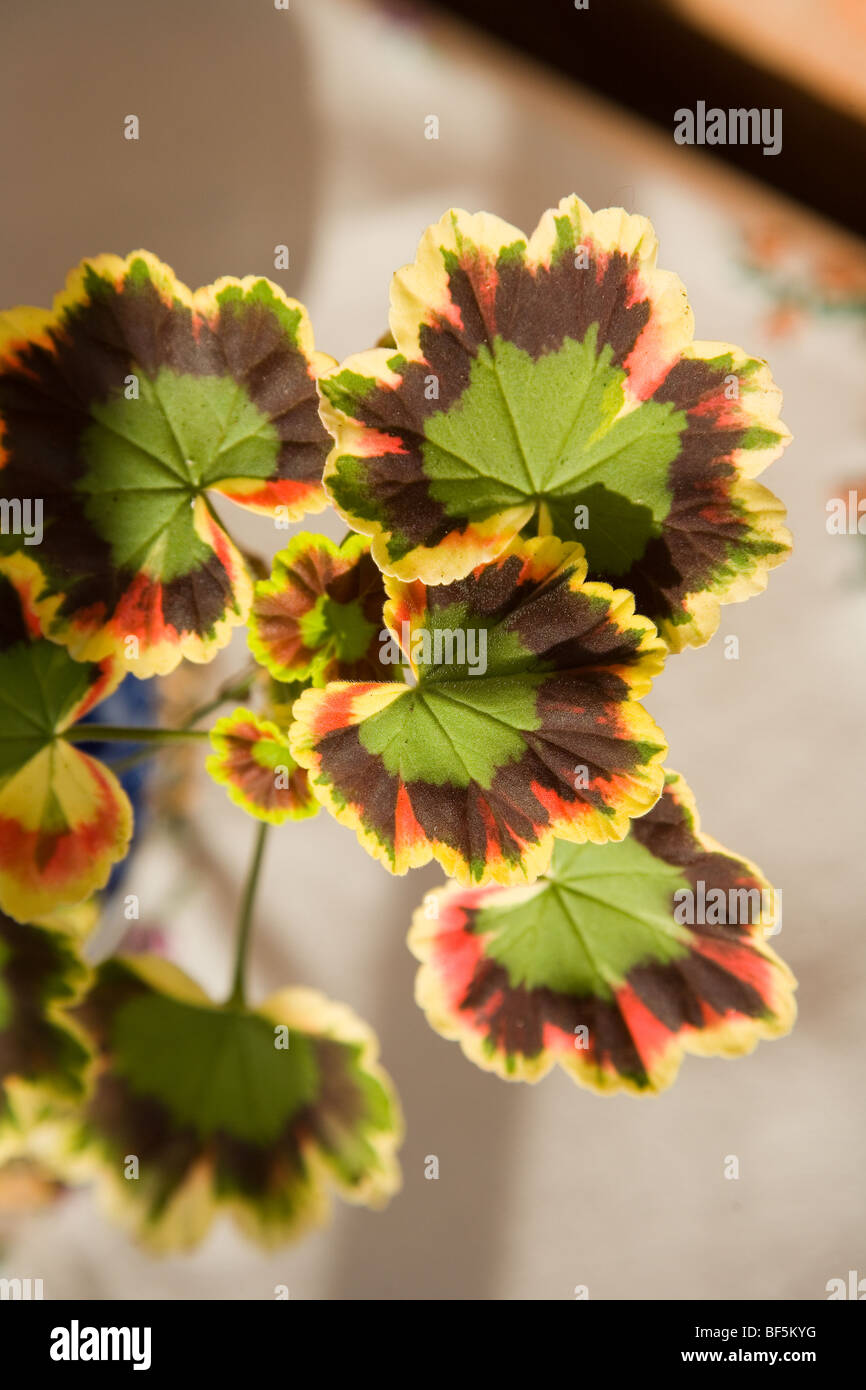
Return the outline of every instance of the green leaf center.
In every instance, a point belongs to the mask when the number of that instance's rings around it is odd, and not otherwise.
[[[320,597],[313,608],[303,615],[300,624],[301,635],[305,646],[310,650],[325,650],[328,657],[347,664],[358,662],[364,657],[377,630],[376,625],[366,617],[360,600],[338,602],[326,594]]]
[[[601,846],[557,843],[550,872],[520,900],[505,907],[482,908],[472,925],[475,932],[490,935],[484,951],[506,968],[512,987],[543,988],[576,995],[593,994],[608,1000],[633,967],[644,961],[665,962],[688,955],[687,932],[673,920],[673,893],[689,885],[678,869],[657,858],[636,840],[629,838]]]
[[[645,402],[626,410],[625,372],[613,364],[610,345],[597,350],[598,327],[594,324],[581,343],[567,338],[560,349],[536,358],[506,339],[495,338],[492,350],[484,344],[472,362],[468,386],[452,409],[434,414],[426,421],[422,453],[433,496],[449,515],[479,518],[530,501],[545,501],[551,509],[556,534],[565,540],[578,540],[585,545],[591,570],[623,574],[659,531],[672,503],[668,469],[677,456],[686,419],[671,403]],[[576,509],[588,507],[588,521]]]
[[[521,758],[526,748],[523,733],[540,727],[535,704],[535,690],[545,677],[541,674],[498,678],[442,680],[409,690],[359,726],[359,737],[368,752],[381,757],[387,771],[409,783],[418,781],[464,788],[473,781],[488,789],[498,769]]]
[[[124,390],[91,407],[92,422],[82,435],[81,448],[86,467],[78,488],[86,495],[85,514],[100,536],[110,543],[114,565],[132,572],[141,570],[166,583],[199,567],[211,554],[194,529],[193,502],[207,488],[234,478],[265,478],[272,476],[280,444],[275,426],[250,399],[243,385],[228,376],[198,376],[161,368],[154,378],[133,371]]]
[[[275,1028],[261,1016],[190,1005],[164,996],[145,994],[132,999],[118,1011],[113,1028],[114,1066],[136,1092],[159,1101],[168,1108],[179,1125],[192,1126],[203,1139],[219,1132],[260,1145],[274,1143],[288,1122],[318,1091],[318,1073],[313,1048],[305,1036],[291,1032],[287,1049],[275,1047]]]

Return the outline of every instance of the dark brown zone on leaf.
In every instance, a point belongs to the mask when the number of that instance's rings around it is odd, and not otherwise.
[[[588,266],[575,266],[576,248],[564,251],[548,266],[531,266],[514,254],[501,254],[493,271],[482,258],[468,259],[448,270],[448,293],[461,316],[462,328],[439,315],[431,326],[421,326],[420,343],[426,361],[448,386],[447,403],[437,402],[425,402],[425,414],[450,408],[468,384],[471,361],[483,345],[492,350],[496,336],[509,341],[535,359],[561,349],[566,339],[583,342],[592,325],[598,325],[597,350],[609,344],[615,365],[622,366],[652,314],[649,300],[633,298],[641,283],[636,262],[620,251],[607,253],[586,242]]]
[[[182,1126],[159,1100],[135,1094],[123,1078],[106,1072],[98,1080],[84,1116],[84,1124],[91,1126],[112,1159],[120,1163],[124,1154],[133,1153],[138,1157],[151,1218],[158,1218],[194,1168],[204,1162],[210,1166],[215,1193],[224,1196],[238,1191],[251,1200],[263,1201],[277,1188],[283,1194],[294,1181],[303,1182],[308,1175],[300,1147],[300,1134],[290,1128],[272,1145],[264,1148],[221,1131],[203,1139],[192,1126]]]
[[[626,738],[612,738],[611,690],[624,685],[608,672],[598,672],[597,687],[582,676],[578,682],[566,676],[549,677],[535,694],[542,728],[524,734],[527,748],[520,758],[496,770],[489,790],[472,781],[465,789],[415,780],[405,784],[415,818],[428,838],[454,847],[467,861],[488,859],[488,818],[492,819],[503,857],[513,861],[522,855],[522,842],[536,843],[539,831],[549,826],[551,815],[534,794],[533,786],[556,794],[564,804],[604,809],[603,794],[592,787],[578,790],[574,786],[574,766],[587,766],[590,779],[634,771],[642,761],[639,746]],[[319,745],[321,772],[345,800],[359,808],[364,827],[393,847],[400,779],[386,769],[381,758],[365,750],[356,725],[324,735]],[[609,722],[597,727],[600,715]]]
[[[754,986],[728,971],[718,962],[698,953],[691,953],[682,959],[667,963],[651,961],[634,968],[628,973],[627,981],[647,1008],[673,1033],[686,1026],[699,1028],[703,1026],[702,1002],[721,1015],[731,1010],[748,1017],[759,1017],[767,1012],[767,1004]],[[695,928],[697,936],[710,934]]]
[[[361,1086],[351,1075],[348,1069],[348,1056],[351,1051],[353,1063],[358,1063],[361,1049],[359,1044],[340,1043],[332,1039],[322,1038],[315,1041],[315,1056],[320,1086],[319,1094],[315,1105],[308,1105],[298,1116],[298,1125],[311,1135],[317,1146],[325,1152],[336,1154],[334,1142],[334,1116],[338,1117],[341,1125],[349,1127],[362,1123],[366,1113],[366,1100]],[[355,1181],[360,1180],[364,1174],[363,1166],[352,1176]]]
[[[583,675],[582,680],[591,680],[596,688],[609,690],[612,699],[625,699],[628,692],[624,681],[604,667],[633,665],[641,659],[638,649],[645,634],[638,628],[624,629],[613,619],[608,601],[569,588],[567,576],[563,576],[538,590],[504,626],[519,634],[522,643],[546,664],[551,663],[560,671],[580,671],[585,667],[602,666],[600,670]],[[569,635],[557,642],[557,635],[565,631]]]
[[[38,555],[52,592],[65,595],[59,611],[64,617],[89,608],[109,619],[137,572],[114,567],[109,544],[97,534],[84,513],[85,498],[74,490],[86,467],[80,438],[91,423],[90,407],[121,391],[130,373],[154,377],[161,367],[198,376],[230,374],[270,418],[282,443],[277,462],[277,476],[314,484],[320,480],[330,440],[318,417],[316,389],[301,353],[288,342],[277,320],[263,305],[227,303],[213,323],[204,322],[178,301],[166,302],[151,283],[132,285],[128,280],[122,292],[103,282],[96,283],[92,300],[72,307],[52,335],[53,351],[34,343],[21,350],[18,364],[0,370],[0,417],[7,462],[0,470],[0,496],[44,498],[45,531]],[[214,554],[204,567],[163,585],[162,611],[166,622],[181,632],[209,633],[224,612],[234,586],[223,564]]]
[[[467,616],[475,613],[492,623],[499,622],[527,601],[538,587],[539,581],[530,575],[521,580],[523,561],[518,555],[509,555],[486,566],[478,572],[447,584],[425,586],[426,604],[431,618],[441,611],[457,605],[466,606]]]
[[[729,403],[721,399],[726,372],[700,359],[682,359],[675,364],[651,398],[687,413],[687,424],[681,436],[679,452],[670,469],[671,506],[659,536],[650,540],[643,555],[627,573],[610,577],[602,573],[590,575],[634,591],[637,610],[658,623],[681,614],[686,596],[706,587],[723,564],[732,545],[742,545],[749,528],[729,506],[729,489],[737,471],[730,460],[731,453],[740,446],[745,432],[742,428],[715,428],[709,415],[692,413],[701,404],[716,399],[720,410]],[[714,511],[711,523],[699,514],[709,506]]]
[[[299,1109],[273,1144],[259,1145],[221,1130],[203,1139],[192,1126],[182,1126],[160,1100],[135,1093],[124,1078],[106,1071],[99,1076],[84,1113],[84,1124],[92,1127],[102,1147],[112,1156],[137,1154],[151,1218],[158,1218],[195,1166],[204,1161],[211,1167],[215,1192],[222,1197],[238,1191],[252,1201],[266,1202],[269,1197],[285,1198],[287,1186],[308,1181],[309,1174],[301,1146],[311,1141],[332,1152],[335,1117],[339,1127],[355,1125],[364,1115],[364,1095],[345,1069],[352,1046],[327,1039],[311,1038],[320,1085],[316,1100]],[[100,970],[100,979],[75,1012],[98,1044],[105,1059],[110,1065],[112,1024],[117,1011],[132,998],[149,992],[147,986],[115,961]]]
[[[29,642],[33,640],[27,626],[20,598],[15,587],[5,575],[0,574],[0,651],[4,651],[20,642]]]
[[[518,636],[529,658],[540,658],[543,664],[561,671],[577,671],[586,667],[631,665],[641,658],[638,650],[644,634],[640,629],[622,629],[611,616],[609,602],[568,587],[573,569],[542,582],[530,575],[521,581],[522,558],[512,554],[463,579],[446,585],[426,587],[426,604],[431,617],[453,605],[465,606],[469,625],[474,613]],[[612,699],[624,699],[628,693],[624,681],[609,672],[602,671],[584,676]]]
[[[376,498],[377,515],[384,513],[384,527],[415,544],[436,545],[454,529],[462,530],[469,524],[467,518],[447,515],[443,507],[430,493],[430,481],[424,471],[422,452],[424,420],[432,405],[443,409],[444,395],[436,402],[424,401],[425,378],[433,370],[424,363],[406,363],[400,388],[378,387],[352,406],[353,415],[362,424],[394,439],[402,452],[385,452],[364,458],[365,490]],[[339,472],[331,481],[336,498],[340,500],[341,487]],[[448,388],[447,378],[442,377],[440,387]]]
[[[575,266],[575,250],[566,250],[547,267],[540,266],[532,270],[520,261],[500,262],[494,312],[496,332],[535,358],[560,349],[567,338],[582,343],[593,324],[598,324],[597,352],[609,344],[615,366],[622,366],[650,318],[651,308],[648,298],[628,303],[640,285],[638,268],[623,252],[604,253],[587,243],[589,265],[585,268]]]
[[[646,1087],[651,1081],[618,1003],[592,994],[579,996],[560,993],[545,987],[531,989],[511,986],[506,968],[487,956],[480,960],[458,1006],[503,1053],[535,1058],[544,1048],[544,1025],[552,1025],[571,1037],[579,1026],[587,1027],[590,1046],[583,1055],[601,1068],[606,1066]],[[722,1015],[731,1009],[753,1018],[767,1013],[767,1005],[756,989],[707,958],[694,954],[667,965],[654,961],[630,970],[626,981],[653,1015],[674,1034],[686,1026],[703,1027],[702,1000]],[[465,931],[471,933],[476,910],[468,910]]]
[[[72,985],[63,978],[65,972],[76,966],[72,953],[55,933],[18,923],[0,912],[0,943],[10,952],[0,960],[0,966],[11,1003],[12,1017],[0,1031],[0,1077],[17,1076],[32,1080],[48,1077],[56,1084],[63,1078],[72,1093],[82,1088],[74,1079],[74,1069],[82,1067],[88,1055],[77,1039],[54,1023],[45,1013],[46,1002],[50,999],[62,1002],[72,996]]]
[[[331,440],[319,417],[317,389],[303,354],[288,340],[275,315],[260,303],[230,301],[222,305],[215,325],[204,325],[199,335],[199,345],[206,334],[211,352],[208,361],[208,374],[224,375],[227,367],[232,377],[244,386],[252,402],[272,423],[282,444],[277,460],[277,476],[314,484],[320,483]]]
[[[696,893],[699,880],[705,884],[708,892],[711,888],[722,889],[726,895],[733,889],[761,890],[762,884],[742,861],[733,856],[704,848],[694,833],[684,808],[678,800],[674,789],[668,785],[652,810],[631,823],[631,833],[640,844],[658,858],[680,870]],[[747,938],[751,935],[750,924],[696,924],[688,928],[699,935],[727,941],[733,936]]]
[[[180,633],[187,631],[203,634],[211,631],[216,621],[220,619],[228,609],[234,607],[234,582],[220,559],[215,553],[204,565],[186,575],[161,584],[162,594],[161,608],[165,621]]]
[[[461,1011],[472,1017],[474,1023],[500,1052],[532,1058],[543,1050],[545,1024],[553,1025],[572,1037],[577,1026],[586,1026],[591,1046],[584,1055],[602,1067],[607,1062],[621,1075],[632,1077],[639,1085],[649,1085],[649,1078],[623,1018],[616,1004],[594,995],[578,997],[558,993],[545,987],[529,989],[523,986],[512,987],[505,968],[492,959],[482,957],[459,1005]],[[467,915],[467,933],[476,914],[471,910]]]

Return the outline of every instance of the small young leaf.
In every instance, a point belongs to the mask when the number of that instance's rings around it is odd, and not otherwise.
[[[394,673],[382,665],[379,657],[382,611],[386,596],[381,573],[370,556],[368,542],[360,535],[349,536],[339,547],[326,536],[301,533],[274,559],[271,579],[257,583],[250,617],[249,644],[253,654],[279,682],[303,681],[321,685],[332,679],[363,680],[390,678]]]
[[[306,770],[299,767],[291,753],[287,734],[273,721],[259,716],[244,707],[216,722],[210,736],[215,752],[207,759],[206,768],[214,780],[226,787],[231,800],[254,817],[273,824],[310,817],[319,811],[319,803],[310,791]]]

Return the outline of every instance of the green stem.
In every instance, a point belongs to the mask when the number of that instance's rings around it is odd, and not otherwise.
[[[69,742],[123,742],[158,743],[207,739],[209,735],[207,730],[182,729],[169,729],[144,726],[120,726],[84,723],[63,731],[62,737]]]
[[[249,943],[253,913],[268,828],[268,824],[262,821],[257,827],[252,858],[245,883],[238,921],[236,950],[231,994],[226,1002],[229,1008],[242,1008],[245,1002],[245,980],[246,960]]]
[[[256,673],[256,666],[251,666],[247,671],[222,684],[214,697],[192,711],[183,721],[180,729],[188,730],[202,719],[223,705],[231,701],[239,701],[247,697]]]
[[[138,749],[133,753],[116,760],[109,760],[108,765],[115,774],[119,776],[155,756],[160,750],[160,745],[150,744]]]
[[[120,728],[90,724],[83,724],[65,732],[63,736],[70,741],[127,741],[145,745],[121,759],[110,763],[114,772],[123,773],[158,753],[161,745],[201,739],[210,732],[194,730],[192,726],[224,704],[245,698],[254,679],[256,667],[252,667],[224,683],[214,697],[192,711],[184,720],[178,729],[156,729],[144,727]]]

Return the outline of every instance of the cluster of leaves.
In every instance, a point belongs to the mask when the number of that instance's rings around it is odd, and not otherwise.
[[[491,215],[447,212],[392,282],[389,346],[335,362],[316,350],[306,310],[265,279],[224,279],[193,294],[148,252],[83,262],[49,312],[23,308],[0,315],[0,498],[9,517],[30,498],[44,506],[40,544],[8,525],[0,543],[0,1158],[28,1146],[72,1182],[95,1173],[131,1227],[156,1247],[196,1242],[221,1208],[263,1241],[280,1240],[325,1209],[327,1186],[374,1205],[396,1189],[400,1111],[369,1031],[347,1009],[305,989],[286,989],[254,1009],[235,997],[220,1007],[168,962],[148,957],[82,964],[82,914],[130,843],[132,810],[113,771],[77,746],[88,737],[80,720],[129,673],[143,680],[214,656],[242,623],[259,670],[248,704],[214,723],[207,769],[239,807],[266,824],[306,818],[324,807],[394,874],[436,859],[454,881],[424,900],[408,939],[420,963],[416,994],[433,1027],[504,1078],[538,1080],[556,1061],[578,1082],[602,1090],[658,1091],[673,1079],[684,1051],[736,1055],[792,1026],[793,980],[756,925],[683,925],[673,907],[684,890],[767,890],[758,869],[703,836],[686,783],[664,767],[666,740],[641,703],[669,655],[712,637],[722,605],[757,593],[790,547],[780,502],[754,479],[788,442],[767,365],[728,344],[694,341],[692,315],[678,277],[656,268],[656,240],[648,221],[613,208],[594,214],[575,196],[544,214],[531,238]],[[213,493],[287,524],[330,503],[352,528],[342,544],[302,531],[276,556],[269,579],[257,579],[214,508]]]

